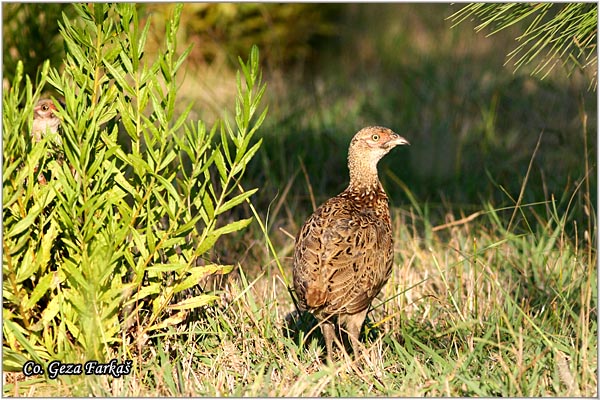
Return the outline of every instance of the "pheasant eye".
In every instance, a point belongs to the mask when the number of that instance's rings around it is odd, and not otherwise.
[[[47,104],[43,104],[45,105],[42,105],[41,109],[43,110],[41,111],[48,111],[49,107]]]
[[[374,141],[378,141],[380,137],[378,134],[373,134],[372,136],[372,140]]]

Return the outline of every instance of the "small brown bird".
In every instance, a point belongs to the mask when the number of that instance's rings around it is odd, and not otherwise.
[[[388,198],[378,178],[377,165],[379,160],[395,146],[409,144],[407,140],[387,128],[375,126],[361,129],[350,142],[348,157],[350,179],[349,186],[341,193],[322,204],[305,222],[296,239],[293,264],[294,289],[299,299],[299,308],[303,311],[309,311],[319,320],[326,344],[327,356],[331,360],[335,336],[334,324],[346,328],[355,356],[359,353],[359,334],[370,304],[389,278],[393,263],[393,241]]]
[[[53,113],[56,111],[56,107],[51,99],[43,99],[38,101],[38,102],[34,108],[34,115],[31,135],[34,141],[35,142],[39,142],[41,138],[46,136],[46,134],[53,134],[53,140],[58,146],[63,142],[58,132],[60,124],[60,119]]]
[[[61,121],[54,113],[57,109],[51,99],[40,99],[34,108],[34,112],[33,123],[31,133],[31,137],[35,143],[39,142],[47,135],[51,135],[52,141],[54,145],[59,146],[63,143],[59,131]],[[45,185],[48,182],[42,170],[37,176],[38,181],[41,185]],[[39,166],[34,166],[34,172],[38,173]],[[60,154],[59,159],[62,157]]]

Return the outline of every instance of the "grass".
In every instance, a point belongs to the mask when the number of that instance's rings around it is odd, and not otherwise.
[[[578,75],[565,80],[557,70],[542,82],[502,65],[511,45],[511,30],[486,40],[469,30],[469,24],[452,31],[442,17],[451,14],[449,5],[403,5],[369,6],[349,5],[337,45],[322,61],[322,70],[269,76],[270,113],[262,131],[263,147],[251,166],[244,188],[260,187],[254,203],[286,278],[282,276],[259,224],[218,243],[210,257],[220,263],[238,265],[234,273],[202,283],[206,289],[217,289],[221,302],[187,318],[187,322],[150,337],[139,353],[129,354],[122,348],[115,358],[133,360],[133,374],[117,379],[109,377],[64,376],[55,381],[10,374],[4,388],[4,395],[149,396],[514,396],[597,396],[597,318],[596,143],[596,99]],[[373,305],[362,335],[369,351],[361,366],[343,359],[330,366],[324,363],[324,343],[313,318],[298,315],[284,282],[291,277],[293,237],[314,206],[342,190],[348,182],[345,161],[348,140],[359,127],[373,123],[389,125],[411,141],[411,147],[394,151],[380,164],[380,176],[391,199],[395,240],[395,267],[391,278]],[[228,92],[216,83],[230,81],[215,74],[193,74],[191,69],[181,94],[207,106],[196,111],[203,119],[220,109]],[[216,88],[195,94],[194,88],[212,86]],[[245,217],[253,214],[248,206]]]
[[[222,303],[190,318],[189,323],[150,338],[140,356],[133,356],[134,374],[121,379],[106,378],[84,379],[85,385],[76,379],[34,385],[28,379],[17,386],[5,385],[5,394],[16,393],[27,394],[26,387],[34,387],[33,395],[46,394],[120,396],[128,395],[195,396],[503,396],[595,396],[597,365],[597,275],[586,259],[595,256],[590,248],[581,248],[569,239],[560,238],[565,231],[558,217],[540,231],[523,234],[508,233],[498,224],[497,213],[489,208],[479,221],[434,232],[428,244],[418,232],[421,222],[416,214],[396,209],[393,216],[396,238],[396,267],[390,280],[374,305],[363,333],[368,344],[368,358],[361,367],[342,360],[332,366],[323,364],[324,346],[318,330],[308,338],[303,334],[315,324],[307,318],[299,319],[280,276],[273,270],[250,277],[244,273],[252,265],[242,264],[236,277],[230,276],[222,286]],[[131,358],[121,354],[118,359]]]

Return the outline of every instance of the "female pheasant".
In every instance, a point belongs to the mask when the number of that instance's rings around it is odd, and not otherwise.
[[[58,132],[61,120],[53,113],[57,110],[51,99],[43,99],[38,101],[38,102],[34,108],[34,117],[31,135],[35,143],[38,142],[48,133],[53,135],[53,138],[56,144],[60,146],[62,141]]]
[[[355,356],[359,350],[359,334],[370,304],[389,278],[393,262],[393,241],[388,199],[378,178],[377,167],[378,161],[397,145],[409,144],[407,140],[387,128],[375,126],[361,129],[350,142],[348,157],[350,180],[348,187],[341,193],[322,204],[306,221],[297,236],[294,254],[293,269],[294,288],[299,300],[299,308],[303,311],[309,311],[319,320],[326,344],[327,356],[331,360],[335,335],[334,323],[345,327],[351,342]]]

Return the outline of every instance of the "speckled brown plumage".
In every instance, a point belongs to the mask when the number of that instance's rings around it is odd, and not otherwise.
[[[386,127],[368,127],[359,131],[352,140],[349,148],[348,159],[350,182],[346,190],[325,202],[307,219],[297,236],[294,255],[293,272],[294,288],[299,300],[299,306],[302,311],[310,311],[319,320],[326,343],[328,357],[332,356],[332,344],[335,338],[334,322],[346,328],[354,351],[357,355],[359,345],[358,336],[370,304],[389,278],[393,262],[393,242],[388,199],[378,178],[377,162],[395,146],[407,144],[409,142]]]

